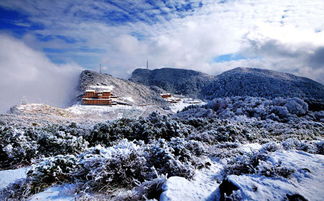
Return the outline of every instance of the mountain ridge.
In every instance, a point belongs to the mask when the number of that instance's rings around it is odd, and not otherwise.
[[[281,97],[296,97],[301,98],[307,102],[313,109],[317,110],[324,109],[324,85],[308,78],[294,75],[289,73],[285,73],[271,70],[255,68],[247,68],[239,67],[224,72],[215,76],[210,75],[196,71],[183,69],[165,68],[151,70],[147,69],[138,69],[134,70],[130,79],[129,80],[150,86],[154,85],[172,93],[182,92],[183,95],[198,97],[202,99],[209,100],[222,97],[246,96],[270,98]],[[156,77],[163,74],[163,78]],[[180,77],[180,75],[185,75],[184,77]]]

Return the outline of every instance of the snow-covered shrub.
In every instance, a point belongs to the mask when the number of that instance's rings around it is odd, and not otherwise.
[[[73,181],[73,175],[78,166],[77,162],[77,158],[73,155],[56,155],[58,156],[51,157],[44,160],[38,164],[32,166],[32,169],[28,171],[27,175],[28,181],[32,187],[30,189],[32,193],[34,193],[46,188],[47,187],[57,183],[67,183]]]
[[[302,100],[298,98],[289,98],[285,104],[284,106],[288,109],[289,113],[299,115],[297,116],[305,115],[308,111],[308,104]]]
[[[289,112],[287,108],[283,106],[273,106],[271,112],[275,114],[275,115],[279,117],[279,119],[282,119],[286,121],[289,116]],[[273,119],[271,120],[278,120],[275,118]]]
[[[252,153],[246,153],[242,155],[233,158],[225,167],[225,174],[228,175],[232,174],[236,175],[251,174],[257,174],[269,177],[280,177],[289,178],[292,174],[296,172],[296,169],[283,164],[279,161],[274,160],[269,156],[269,152],[275,151],[279,149],[279,145],[275,143],[269,143],[264,145],[258,152]]]
[[[268,159],[268,155],[263,153],[257,153],[259,152],[255,153],[249,153],[242,155],[240,155],[231,160],[225,167],[225,172],[227,175],[232,174],[236,175],[249,174],[253,174],[257,172],[257,167],[260,163],[260,161],[265,161]]]
[[[39,154],[38,150],[39,146],[30,136],[26,135],[26,131],[19,129],[15,129],[11,127],[1,127],[0,130],[0,168],[9,168],[16,165],[23,163],[28,163],[31,159],[36,157],[37,154]]]
[[[132,150],[131,152],[126,154],[120,153],[113,154],[111,158],[106,158],[96,154],[86,155],[82,156],[85,158],[80,161],[80,165],[81,165],[77,171],[76,176],[81,181],[85,182],[86,186],[92,191],[96,191],[98,192],[113,188],[122,187],[131,187],[138,183],[145,182],[143,181],[153,179],[154,175],[154,171],[147,166],[147,162],[145,158]]]
[[[0,127],[0,161],[1,163],[0,168],[6,168],[17,165],[29,164],[31,160],[39,158],[43,156],[53,156],[59,154],[71,154],[80,152],[87,147],[88,143],[82,136],[77,136],[81,133],[75,131],[75,128],[64,127],[64,126],[51,125],[43,127],[35,128],[22,128],[16,129],[9,127]],[[77,130],[81,132],[82,128]]]
[[[155,167],[158,173],[163,174],[169,176],[179,176],[187,178],[192,178],[193,174],[194,174],[193,169],[193,167],[188,163],[183,163],[177,159],[175,155],[173,154],[174,150],[168,146],[167,142],[163,139],[160,139],[155,143],[148,148],[148,161],[150,165]]]
[[[281,148],[280,145],[274,142],[270,142],[265,144],[264,144],[260,150],[262,152],[274,152],[280,149]]]
[[[283,148],[287,150],[294,149],[304,151],[310,153],[321,153],[321,148],[320,143],[315,143],[311,142],[303,141],[293,138],[289,138],[282,142],[282,144]]]
[[[24,200],[31,195],[37,193],[54,184],[57,184],[71,182],[73,181],[73,173],[77,166],[77,160],[75,156],[71,155],[58,155],[58,156],[47,158],[38,164],[33,166],[27,173],[27,178],[21,179],[9,185],[5,188],[0,190],[0,198],[4,200]]]
[[[172,138],[170,142],[168,142],[168,146],[172,149],[170,149],[175,158],[176,159],[183,163],[187,163],[195,167],[196,168],[200,168],[208,166],[200,157],[206,153],[206,149],[203,143],[193,140],[186,140],[182,138]]]
[[[115,121],[111,123],[102,123],[95,125],[93,132],[86,139],[93,145],[99,144],[112,145],[114,141],[117,141],[126,138],[129,140],[142,140],[147,143],[152,140],[161,138],[169,140],[173,137],[184,137],[188,135],[191,131],[190,126],[184,124],[179,121],[160,115],[156,113],[152,113],[148,118],[139,118],[138,120],[130,119],[122,119]]]
[[[297,171],[293,168],[285,166],[282,166],[281,163],[274,164],[274,163],[267,161],[260,161],[260,163],[257,167],[257,173],[268,177],[280,177],[289,178],[292,174],[296,172]]]
[[[317,152],[315,153],[320,154],[324,155],[324,141],[323,140],[321,141],[316,143],[317,148]]]
[[[189,140],[190,139],[206,143],[211,144],[217,143],[216,137],[218,133],[217,131],[213,130],[209,130],[201,133],[194,133],[189,136]]]
[[[39,131],[37,143],[39,146],[39,150],[41,154],[47,156],[51,156],[59,154],[71,154],[80,152],[86,148],[88,144],[88,142],[84,140],[82,136],[75,136],[70,134],[63,131],[58,131],[50,133],[46,131]]]
[[[210,101],[205,105],[198,107],[190,107],[186,108],[183,112],[179,112],[176,116],[182,118],[187,118],[194,117],[196,118],[203,117],[227,119],[234,119],[238,116],[244,116],[248,118],[252,118],[262,120],[270,119],[274,121],[285,122],[298,120],[298,117],[305,117],[308,113],[308,104],[302,100],[298,98],[283,98],[267,99],[259,97],[245,97],[236,96],[232,97],[217,98]],[[318,119],[316,116],[312,117],[308,116],[307,118],[311,118],[313,120]],[[207,110],[213,110],[207,115],[206,116]]]
[[[181,119],[184,124],[187,124],[193,126],[195,128],[200,129],[205,127],[214,122],[213,121],[213,120],[209,118],[191,118],[187,119]]]

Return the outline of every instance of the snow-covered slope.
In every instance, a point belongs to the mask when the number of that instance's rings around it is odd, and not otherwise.
[[[163,68],[159,69],[150,70],[146,69],[138,69],[134,70],[130,79],[130,80],[150,86],[156,86],[161,88],[171,93],[181,94],[192,97],[197,97],[200,93],[201,89],[208,85],[213,79],[213,76],[196,71],[183,69],[167,68]]]
[[[210,99],[221,97],[242,96],[249,96],[270,98],[279,97],[298,97],[307,101],[310,105],[311,109],[320,109],[315,107],[321,107],[323,110],[324,96],[324,85],[307,78],[296,76],[291,74],[262,69],[250,68],[237,68],[223,73],[217,76],[213,82],[202,90],[202,94],[205,98]]]
[[[92,71],[85,70],[81,73],[80,78],[80,95],[87,89],[91,86],[113,86],[113,94],[117,96],[125,102],[128,102],[129,104],[142,105],[148,105],[152,104],[157,105],[165,105],[166,103],[161,97],[160,99],[160,94],[154,90],[147,86],[130,81],[117,78],[107,74],[102,74]]]
[[[189,96],[197,97],[210,100],[216,98],[222,97],[243,96],[262,97],[271,99],[277,97],[297,97],[302,99],[308,103],[311,110],[324,110],[324,85],[307,78],[285,73],[269,70],[253,68],[236,68],[225,72],[219,75],[215,76],[208,75],[200,72],[190,70],[166,68],[151,70],[143,69],[136,69],[132,74],[130,80],[150,86],[157,86],[171,93],[182,94]]]

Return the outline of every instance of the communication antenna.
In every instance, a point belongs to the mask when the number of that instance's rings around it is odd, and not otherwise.
[[[146,69],[149,69],[149,63],[147,59],[146,65]]]
[[[99,72],[101,75],[102,71],[102,68],[100,63],[100,68]]]

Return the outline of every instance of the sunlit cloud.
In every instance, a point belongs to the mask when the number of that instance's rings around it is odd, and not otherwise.
[[[285,1],[277,0],[270,1],[264,0],[193,1],[147,1],[143,0],[129,1],[104,1],[100,0],[92,1],[88,0],[80,1],[40,1],[36,0],[24,1],[2,0],[0,6],[4,9],[20,13],[24,17],[20,24],[30,23],[30,27],[24,27],[20,38],[30,47],[41,51],[55,63],[77,63],[85,68],[97,70],[101,63],[105,68],[107,73],[126,78],[135,68],[145,66],[146,60],[149,60],[150,68],[172,67],[193,69],[212,74],[217,74],[229,69],[239,66],[248,66],[272,69],[307,76],[321,82],[324,76],[320,58],[322,54],[321,50],[324,46],[324,4],[323,0],[303,1],[289,0]],[[240,55],[240,60],[235,57],[230,57],[222,62],[214,59],[225,55]]]

